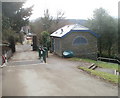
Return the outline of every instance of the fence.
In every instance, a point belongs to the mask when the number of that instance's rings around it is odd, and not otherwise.
[[[102,57],[98,57],[97,60],[108,62],[120,64],[120,61],[117,59],[106,58]]]

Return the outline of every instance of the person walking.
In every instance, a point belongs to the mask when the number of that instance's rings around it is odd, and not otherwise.
[[[42,63],[44,61],[46,64],[46,52],[44,48],[43,47],[39,47],[39,58],[41,61]]]

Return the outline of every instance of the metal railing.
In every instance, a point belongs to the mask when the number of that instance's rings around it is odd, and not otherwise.
[[[114,59],[102,57],[98,57],[97,60],[110,62],[112,63],[116,63],[120,64],[120,61],[118,59]]]

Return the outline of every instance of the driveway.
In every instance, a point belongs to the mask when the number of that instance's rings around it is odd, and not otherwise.
[[[3,68],[3,87],[2,91],[3,96],[117,96],[118,94],[118,90],[117,86],[96,78],[76,68],[79,64],[84,64],[84,63],[69,61],[52,54],[49,54],[49,56],[47,59],[47,64],[41,63],[39,62],[38,57],[38,53],[33,51],[31,51],[31,47],[28,45],[18,45],[17,47],[17,51],[14,55],[10,60],[7,66]]]
[[[0,98],[2,97],[2,69],[0,69]]]

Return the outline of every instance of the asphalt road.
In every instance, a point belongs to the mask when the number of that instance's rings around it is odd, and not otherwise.
[[[2,95],[5,96],[117,96],[118,94],[118,90],[117,86],[114,85],[97,78],[94,77],[76,68],[80,63],[81,62],[77,62],[69,61],[65,59],[59,57],[52,54],[49,54],[49,58],[47,60],[47,64],[41,63],[38,62],[38,53],[36,52],[31,51],[31,47],[28,45],[21,45],[17,46],[17,51],[14,55],[10,60],[7,66],[3,68],[3,82]],[[86,63],[82,63],[83,65]]]
[[[2,68],[0,68],[0,98],[2,97]]]

